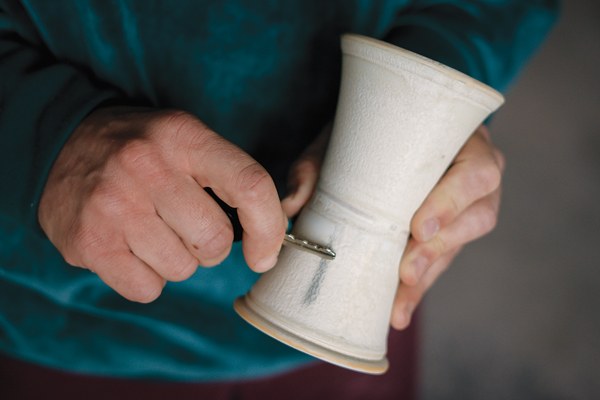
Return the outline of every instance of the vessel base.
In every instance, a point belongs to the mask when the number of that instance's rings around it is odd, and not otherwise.
[[[288,331],[266,319],[251,307],[247,303],[244,296],[237,298],[234,302],[234,309],[239,315],[249,323],[266,334],[296,349],[338,366],[365,373],[378,375],[386,372],[389,365],[386,356],[379,360],[367,360],[336,352],[311,342]]]

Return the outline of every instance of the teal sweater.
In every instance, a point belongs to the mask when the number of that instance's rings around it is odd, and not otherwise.
[[[290,0],[286,1],[264,0],[0,0],[0,350],[5,354],[54,367],[95,374],[204,381],[251,378],[284,371],[311,361],[309,357],[273,340],[241,320],[231,309],[234,298],[245,293],[257,278],[244,263],[240,245],[235,244],[230,256],[218,267],[200,270],[185,282],[167,284],[161,297],[150,305],[125,301],[91,272],[69,266],[41,231],[37,219],[37,208],[46,177],[60,149],[78,123],[93,109],[108,104],[136,104],[187,110],[260,161],[281,186],[290,163],[334,114],[340,70],[339,35],[348,31],[387,40],[451,66],[503,91],[527,58],[540,43],[557,15],[555,1],[533,0],[395,0]]]

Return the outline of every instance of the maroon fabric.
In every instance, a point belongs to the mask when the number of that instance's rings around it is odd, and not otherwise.
[[[42,367],[0,356],[0,399],[7,400],[17,399],[22,400],[34,399],[91,400],[129,400],[136,399],[153,400],[166,399],[189,400],[261,400],[276,399],[345,400],[364,399],[373,400],[396,399],[415,399],[417,392],[417,322],[413,318],[413,322],[407,330],[399,332],[392,330],[390,334],[388,357],[390,362],[390,369],[386,374],[379,376],[369,375],[351,371],[326,363],[321,363],[292,372],[273,377],[253,381],[229,383],[208,383],[204,384],[163,382],[109,378],[71,374]]]

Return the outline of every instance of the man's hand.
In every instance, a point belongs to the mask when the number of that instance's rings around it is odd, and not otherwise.
[[[489,132],[485,126],[481,125],[464,146],[445,175],[431,192],[412,218],[411,225],[411,236],[400,265],[400,275],[401,281],[394,304],[392,319],[392,326],[397,329],[405,328],[409,324],[412,313],[424,294],[460,251],[463,245],[487,234],[495,227],[499,210],[501,190],[501,177],[504,170],[504,158],[501,152],[491,144]]]
[[[233,230],[228,218],[219,206],[203,188],[210,187],[218,197],[236,209],[243,229],[243,250],[247,264],[256,272],[264,272],[275,264],[287,225],[273,181],[267,172],[246,153],[211,130],[194,117],[181,111],[120,107],[100,109],[92,113],[79,125],[63,148],[52,168],[42,195],[38,215],[41,227],[69,264],[94,271],[105,282],[123,296],[133,301],[150,302],[158,297],[167,281],[181,281],[191,276],[199,266],[213,266],[225,259],[231,249]]]
[[[400,266],[400,283],[394,303],[391,319],[392,326],[397,329],[402,329],[408,326],[414,309],[426,292],[459,252],[463,245],[489,233],[495,226],[500,204],[500,181],[504,166],[504,159],[500,151],[492,145],[487,128],[482,124],[464,146],[445,175],[431,192],[412,218],[411,225],[411,237],[402,258]],[[325,130],[291,168],[290,179],[291,193],[281,202],[288,217],[295,215],[310,198],[317,181],[330,130]]]

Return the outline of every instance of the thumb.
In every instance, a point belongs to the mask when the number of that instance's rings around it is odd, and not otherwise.
[[[291,168],[288,179],[288,193],[281,203],[282,208],[288,218],[294,217],[309,200],[312,195],[319,177],[321,167],[331,133],[332,125],[328,124],[317,137],[314,141],[301,155],[299,159],[295,161]]]

